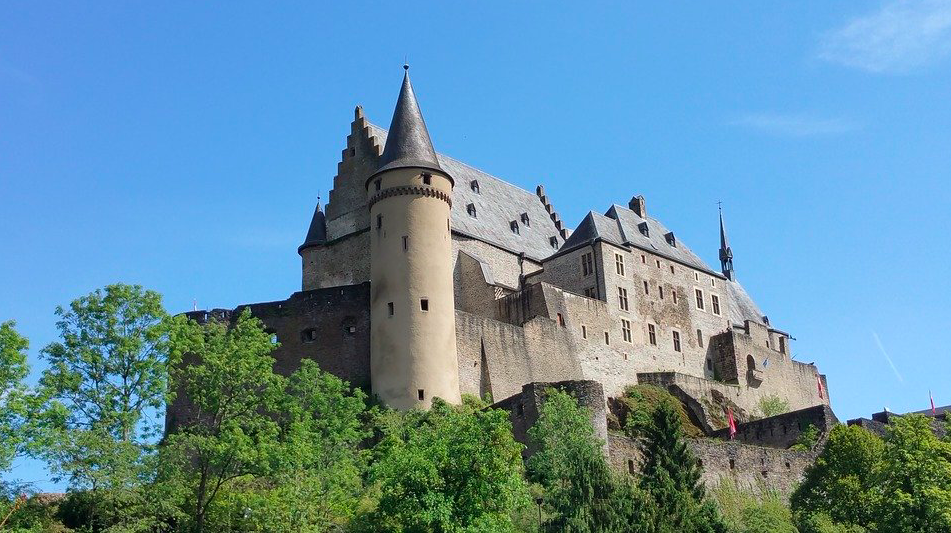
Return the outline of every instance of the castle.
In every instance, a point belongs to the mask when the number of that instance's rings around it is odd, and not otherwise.
[[[833,424],[826,381],[814,365],[793,361],[790,335],[772,324],[737,281],[722,213],[720,220],[720,269],[710,268],[661,222],[649,216],[646,199],[636,195],[625,205],[611,205],[604,213],[591,211],[572,232],[564,223],[541,185],[532,193],[435,151],[406,70],[389,130],[371,124],[358,106],[325,210],[318,203],[299,254],[302,260],[302,290],[281,301],[246,305],[278,339],[276,371],[292,373],[304,357],[315,360],[323,369],[373,393],[389,406],[401,409],[429,406],[434,396],[458,403],[463,393],[492,398],[511,411],[516,431],[525,427],[540,383],[556,383],[582,391],[596,416],[595,425],[606,441],[611,459],[620,469],[633,464],[632,450],[607,432],[611,400],[631,384],[648,383],[664,387],[680,398],[709,437],[723,436],[726,410],[732,410],[740,425],[737,442],[719,443],[735,447],[729,468],[723,452],[721,470],[736,470],[736,458],[752,452],[752,475],[767,478],[766,455],[778,471],[799,473],[809,461],[808,453],[791,464],[786,447],[802,429],[803,419]],[[770,396],[783,399],[792,413],[760,421],[760,401]],[[233,311],[217,310],[189,313],[194,319],[231,318]],[[181,410],[171,406],[167,423],[174,426]],[[718,458],[697,450],[706,463]],[[735,446],[761,446],[763,453]]]

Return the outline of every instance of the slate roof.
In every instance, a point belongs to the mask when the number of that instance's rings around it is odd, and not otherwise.
[[[323,244],[327,241],[326,223],[325,216],[318,201],[313,217],[303,244],[299,247],[298,251],[310,246],[318,244]]]
[[[523,189],[445,155],[437,153],[438,164],[455,180],[452,198],[451,219],[453,231],[491,244],[515,253],[525,253],[526,257],[538,262],[558,251],[551,244],[550,239],[554,236],[559,247],[565,242],[537,194]],[[369,123],[370,133],[383,143],[387,138],[387,130]],[[476,217],[469,216],[466,208],[471,202],[475,207]],[[518,223],[519,233],[515,234],[509,225],[514,221]],[[478,194],[471,187],[471,181],[478,181]],[[529,225],[524,224],[521,217],[523,213],[528,215]]]
[[[408,73],[408,66],[404,65],[405,71],[401,89],[391,122],[390,131],[395,133],[387,138],[379,163],[379,167],[374,175],[384,171],[399,168],[425,168],[440,171],[441,169],[426,126],[419,107]],[[370,176],[368,181],[374,177]]]

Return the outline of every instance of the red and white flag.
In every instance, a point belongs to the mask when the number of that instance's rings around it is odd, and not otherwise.
[[[730,440],[734,439],[737,431],[736,426],[735,420],[732,412],[732,408],[728,408],[728,414],[729,430]]]
[[[817,382],[819,398],[824,400],[824,389],[821,378],[817,373]]]
[[[933,396],[930,390],[929,391],[929,396],[931,407],[933,417],[934,416],[936,416],[936,411]]]

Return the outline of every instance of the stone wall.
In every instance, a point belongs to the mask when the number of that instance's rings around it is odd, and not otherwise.
[[[302,290],[323,289],[369,282],[370,276],[369,231],[362,230],[323,245],[309,247],[302,252]]]
[[[744,423],[737,425],[737,432],[733,440],[748,444],[784,449],[793,445],[802,433],[812,424],[818,430],[821,440],[839,421],[827,405],[819,405],[812,407]],[[729,428],[724,428],[714,432],[709,436],[723,440],[729,440]]]

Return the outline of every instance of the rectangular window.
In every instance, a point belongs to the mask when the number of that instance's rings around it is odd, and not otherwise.
[[[377,229],[381,229],[383,224],[383,218],[382,214],[378,214],[376,218],[376,227]]]
[[[643,283],[644,291],[645,294],[649,295],[649,285],[648,281],[645,280]]]
[[[659,296],[660,299],[664,299],[664,288],[663,286],[659,286],[658,288]]]
[[[646,255],[642,254],[641,257],[643,265],[644,264],[646,264]]]
[[[671,274],[673,274],[675,273],[675,269],[674,265],[670,265],[670,270]]]
[[[648,324],[648,338],[650,344],[655,346],[657,345],[656,330],[654,324]]]
[[[424,185],[431,185],[431,181],[432,175],[428,173],[423,173],[422,176],[422,180]]]
[[[720,314],[720,306],[719,299],[717,295],[711,295],[711,300],[712,310],[715,315],[719,316]]]
[[[673,303],[676,304],[678,303],[678,294],[676,291],[672,291],[672,295]]]
[[[620,309],[626,311],[630,310],[629,309],[628,296],[627,289],[619,287],[618,289],[619,305]]]
[[[593,260],[592,253],[586,253],[581,256],[582,270],[583,276],[587,276],[593,274]]]
[[[707,357],[706,362],[707,370],[712,371],[713,371],[713,363],[712,359],[708,358]]]
[[[421,311],[425,312],[429,311],[429,302],[427,298],[422,298],[420,301],[420,305]]]
[[[697,335],[697,339],[698,345],[701,349],[704,346],[703,341],[702,331],[699,329],[696,330]]]
[[[621,276],[625,276],[623,257],[622,255],[615,253],[616,267],[617,274]]]
[[[392,317],[393,315],[394,317],[394,303],[392,302],[388,302],[387,304],[388,312],[388,316]]]
[[[661,266],[661,262],[658,260],[656,260],[656,264],[657,268],[660,268]]]
[[[716,286],[716,282],[715,278],[711,278],[711,284],[714,288]]]
[[[630,321],[623,319],[621,319],[622,329],[622,337],[625,342],[632,342],[631,328]]]
[[[557,319],[559,326],[564,327],[565,327],[565,322],[562,314],[561,313],[557,313]]]
[[[596,299],[597,297],[597,291],[595,287],[584,288],[584,296],[585,296],[589,298]]]
[[[587,331],[586,326],[582,325],[581,328],[582,335],[583,339],[587,339]]]
[[[674,350],[678,352],[681,352],[681,343],[680,334],[677,330],[672,332]]]
[[[605,331],[604,334],[605,345],[610,345],[609,332]]]
[[[424,389],[418,389],[417,394],[418,392],[418,400],[423,401],[425,397]]]
[[[408,250],[408,236],[403,236],[402,239],[403,252]]]
[[[696,296],[696,303],[697,309],[704,310],[704,300],[703,293],[701,289],[697,289],[695,290]]]

